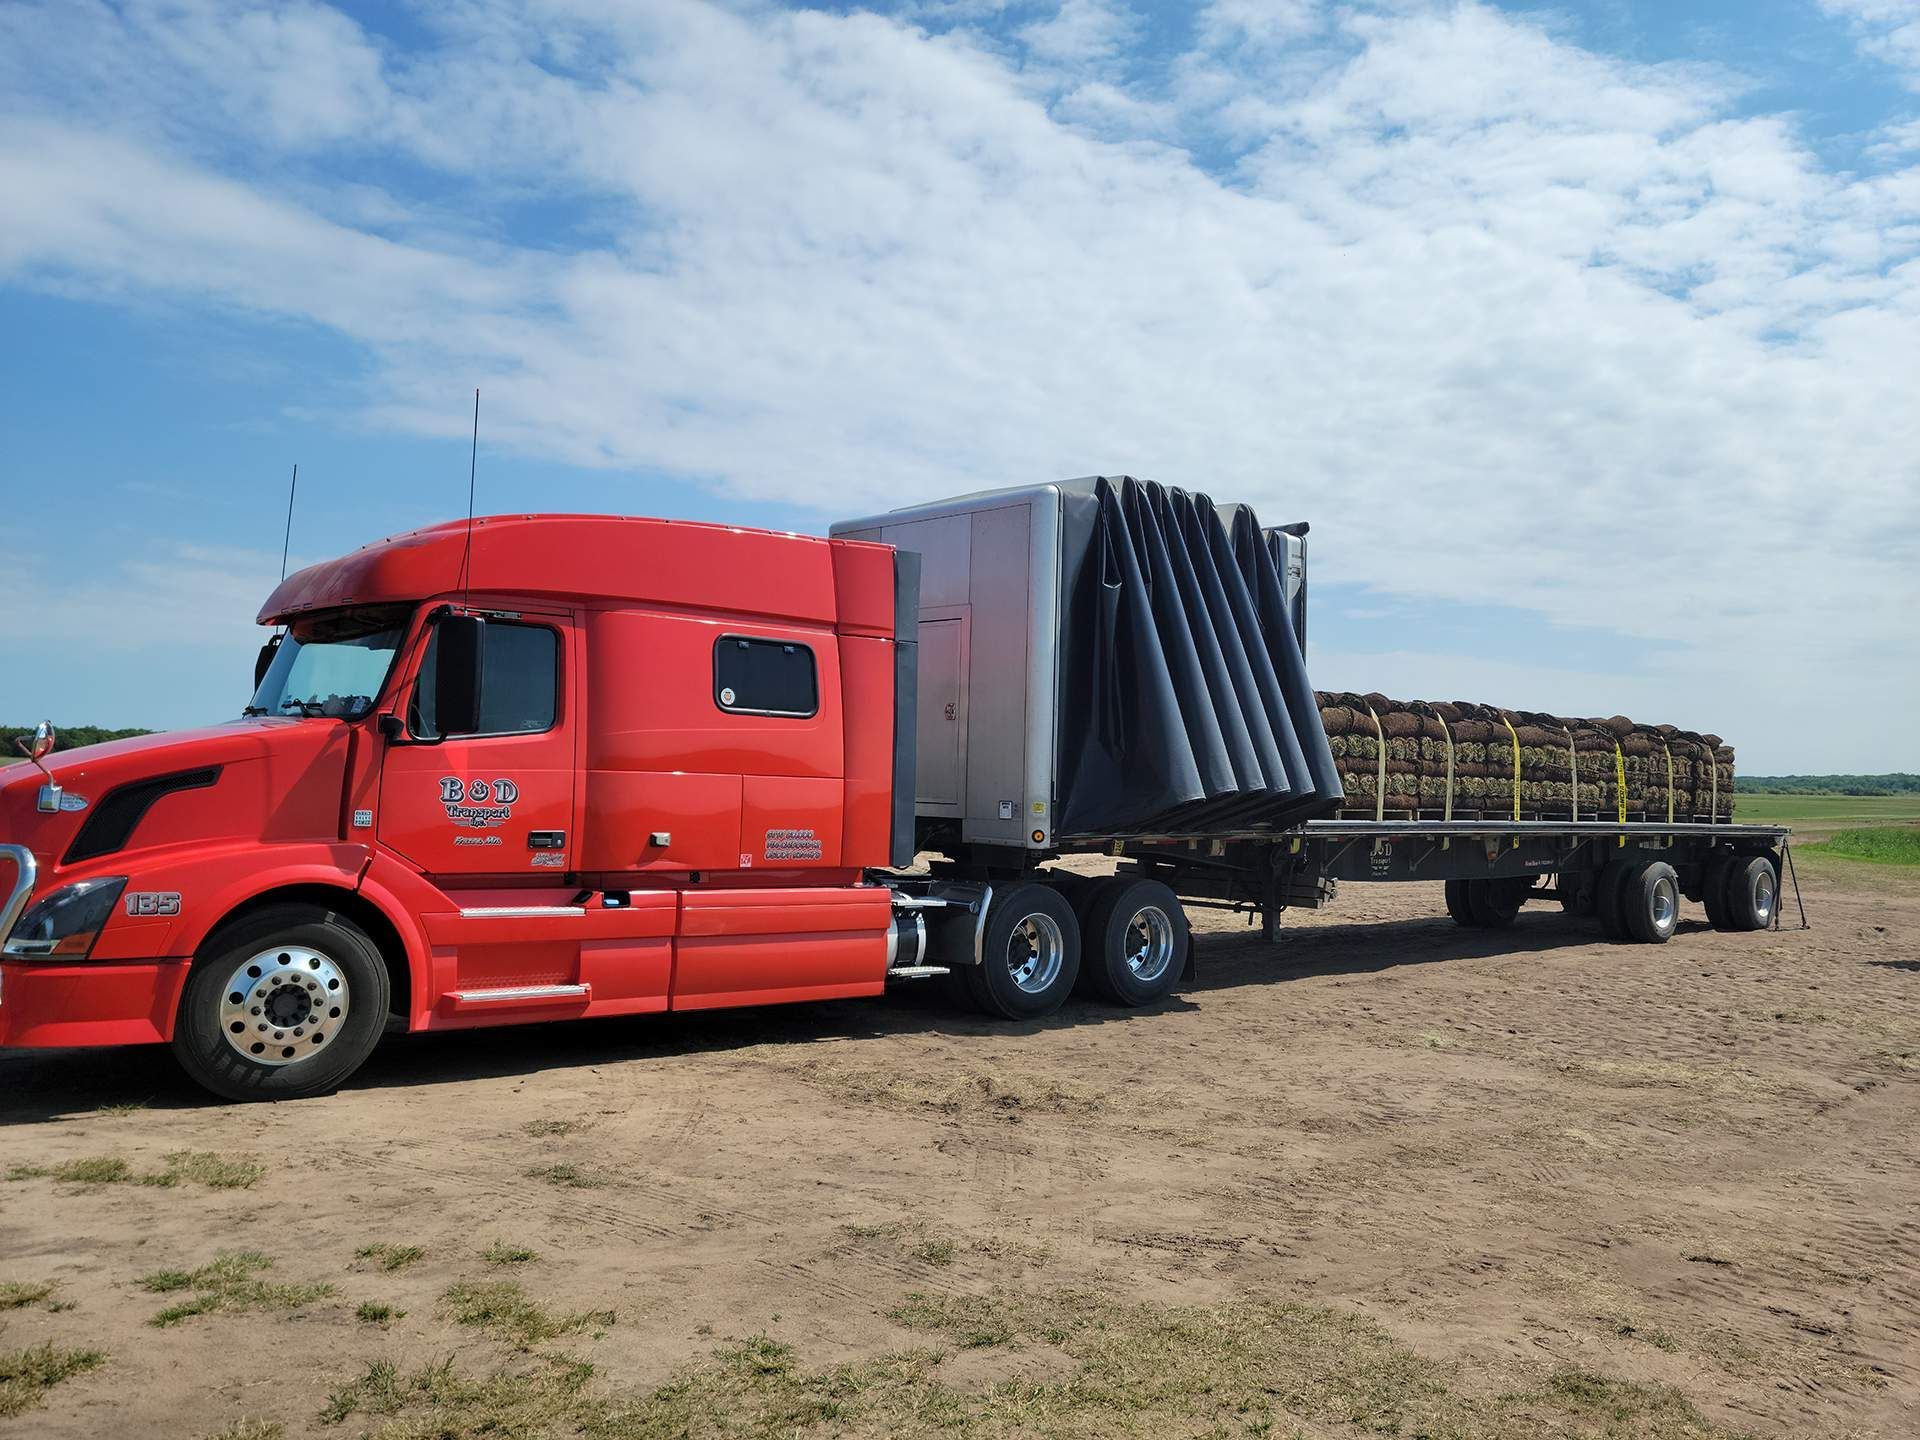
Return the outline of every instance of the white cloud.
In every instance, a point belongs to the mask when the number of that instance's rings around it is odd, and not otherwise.
[[[1105,66],[1125,39],[1127,12],[1068,5],[1012,49],[863,14],[745,12],[684,0],[608,12],[582,2],[428,12],[435,48],[399,55],[336,15],[201,2],[172,34],[158,11],[15,5],[0,18],[0,194],[0,277],[97,293],[158,292],[317,322],[365,346],[375,365],[363,418],[403,429],[450,433],[449,374],[483,385],[493,439],[579,464],[668,471],[735,493],[850,513],[985,485],[1096,471],[1142,473],[1315,522],[1317,572],[1408,600],[1520,606],[1558,623],[1607,627],[1688,656],[1643,708],[1681,721],[1727,692],[1727,672],[1755,676],[1753,728],[1782,745],[1824,721],[1823,689],[1896,715],[1920,708],[1920,665],[1908,618],[1920,595],[1920,167],[1856,179],[1825,168],[1784,117],[1734,114],[1734,76],[1599,57],[1485,5],[1215,6],[1161,87],[1104,68],[1035,90],[1030,67]],[[592,212],[592,230],[521,243],[494,217],[531,196]],[[280,80],[310,87],[300,108],[273,109]]]
[[[1920,7],[1911,0],[1819,0],[1826,12],[1849,19],[1865,51],[1906,72],[1906,80],[1910,87],[1920,90]]]
[[[1040,60],[1072,67],[1112,59],[1137,33],[1140,22],[1131,10],[1113,0],[1063,0],[1049,18],[1025,25],[1016,33],[1029,52]]]

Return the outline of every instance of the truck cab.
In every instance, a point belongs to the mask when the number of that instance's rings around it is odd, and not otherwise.
[[[894,809],[895,768],[911,769],[912,720],[895,714],[903,614],[910,647],[913,593],[890,547],[730,527],[602,516],[524,515],[445,524],[390,538],[289,577],[257,617],[273,628],[244,717],[230,724],[85,748],[7,769],[0,790],[0,838],[13,865],[0,966],[0,1046],[170,1041],[196,1079],[235,1098],[311,1093],[338,1083],[389,1026],[414,1030],[876,994],[885,986],[893,918],[890,891],[864,874],[911,854],[912,818]]]

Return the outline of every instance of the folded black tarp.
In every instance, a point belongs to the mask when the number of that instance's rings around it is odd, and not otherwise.
[[[1340,783],[1289,617],[1281,575],[1259,522],[1245,505],[1216,506],[1208,497],[1128,477],[1094,477],[1062,486],[1062,613],[1058,639],[1056,836],[1204,835],[1290,825],[1331,812],[1343,798]]]

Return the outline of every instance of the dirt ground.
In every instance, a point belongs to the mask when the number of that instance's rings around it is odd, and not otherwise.
[[[1464,932],[1445,919],[1438,886],[1347,886],[1328,912],[1290,915],[1277,950],[1230,916],[1202,915],[1196,982],[1160,1011],[1127,1014],[1078,1000],[1048,1023],[1002,1027],[948,1009],[930,987],[870,1002],[392,1040],[341,1094],[276,1108],[204,1101],[157,1050],[0,1055],[0,1221],[0,1352],[97,1350],[98,1362],[43,1390],[29,1377],[0,1436],[480,1434],[1310,1434],[1911,1436],[1920,1433],[1920,886],[1853,884],[1838,870],[1808,880],[1809,932],[1716,935],[1693,906],[1668,947],[1615,946],[1542,906],[1504,934]]]

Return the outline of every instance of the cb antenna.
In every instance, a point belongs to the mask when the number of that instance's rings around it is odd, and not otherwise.
[[[285,533],[283,537],[283,553],[281,579],[285,581],[290,545],[290,536],[295,494],[297,490],[298,464],[294,463],[292,471],[287,508]]]
[[[462,570],[464,584],[463,595],[463,606],[470,605],[471,579],[471,554],[474,513],[475,477],[477,466],[477,437],[480,401],[480,390],[476,387],[475,393],[472,438],[470,454],[469,499],[465,551],[463,555]]]

